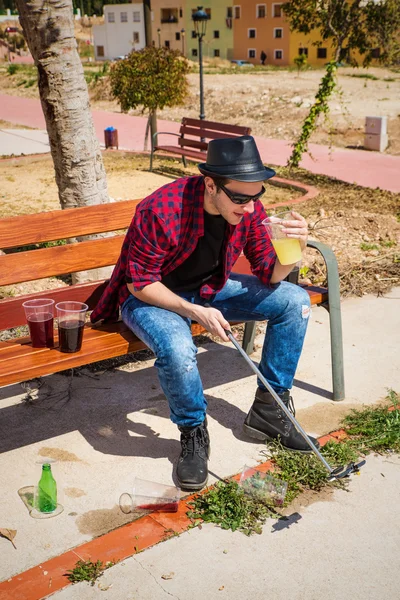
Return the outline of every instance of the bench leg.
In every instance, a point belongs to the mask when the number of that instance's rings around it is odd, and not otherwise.
[[[243,339],[242,346],[245,351],[248,355],[252,354],[254,350],[254,342],[256,331],[256,327],[257,323],[253,321],[254,322],[249,322],[245,324],[244,334]]]
[[[187,161],[185,156],[182,156],[182,161],[185,168],[187,167]]]
[[[337,262],[336,258],[332,250],[326,245],[319,242],[312,241],[308,241],[307,245],[318,250],[323,257],[327,268],[328,292],[328,307],[327,307],[330,317],[331,354],[332,370],[333,396],[333,400],[337,401],[345,399],[344,369],[342,327],[340,299],[340,286]]]
[[[153,168],[153,149],[151,150],[150,159],[150,172],[152,172]]]

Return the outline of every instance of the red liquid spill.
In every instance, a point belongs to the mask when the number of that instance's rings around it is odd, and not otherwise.
[[[160,503],[158,504],[145,504],[139,505],[138,504],[137,509],[146,510],[161,511],[166,512],[177,512],[178,508],[178,503]]]

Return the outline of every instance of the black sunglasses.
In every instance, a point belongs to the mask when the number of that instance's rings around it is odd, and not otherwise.
[[[258,200],[266,191],[263,185],[260,192],[252,196],[248,195],[241,194],[233,192],[224,186],[220,184],[219,186],[229,198],[233,203],[241,205],[249,203],[249,202]]]

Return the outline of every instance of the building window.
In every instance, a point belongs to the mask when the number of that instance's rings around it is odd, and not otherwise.
[[[176,32],[175,35],[175,39],[176,41],[180,41],[181,37],[180,32]]]
[[[214,57],[220,57],[220,50],[218,49],[214,49]]]
[[[274,50],[274,57],[276,60],[280,60],[283,59],[283,50]]]
[[[317,58],[322,59],[326,59],[327,57],[327,50],[328,49],[319,47],[318,49],[317,47]]]
[[[165,8],[161,8],[161,23],[178,23],[178,9]]]
[[[192,51],[191,52],[193,57],[197,57],[198,56],[198,52],[197,49],[192,49]]]
[[[376,59],[379,58],[380,58],[381,52],[380,48],[379,47],[377,48],[372,49],[371,53],[371,57]]]
[[[272,7],[273,17],[281,17],[282,15],[282,11],[281,6],[283,5],[279,4],[273,4]]]
[[[136,44],[140,43],[140,39],[139,32],[133,32],[133,42]]]
[[[140,12],[138,11],[134,11],[133,14],[133,21],[136,22],[140,22]]]
[[[213,36],[215,39],[219,39],[220,35],[220,34],[219,30],[217,30],[213,32]]]
[[[166,40],[164,44],[166,48],[170,48],[170,41]]]
[[[179,10],[179,17],[182,18],[183,16],[183,11],[181,7]]]
[[[307,57],[308,57],[308,48],[299,48],[298,50],[298,54],[299,56],[304,55]]]
[[[232,18],[233,16],[233,11],[232,7],[227,7],[226,19],[227,18]]]
[[[248,29],[248,37],[251,38],[256,38],[256,30],[254,29]]]
[[[104,57],[104,46],[96,46],[96,53],[98,57]]]
[[[248,52],[248,58],[256,58],[256,50],[254,49],[249,49]]]
[[[240,19],[241,17],[241,7],[237,5],[237,6],[232,7],[234,8],[234,18],[236,19]]]
[[[282,38],[283,36],[283,29],[281,28],[274,28],[274,38]]]
[[[259,18],[265,18],[266,16],[266,5],[264,4],[260,4],[256,5],[256,17]]]
[[[196,38],[196,31],[194,30],[191,31],[191,36],[192,38]]]
[[[126,23],[128,22],[128,13],[125,11],[124,11],[120,13],[120,21]]]
[[[109,23],[114,23],[115,21],[115,13],[113,12],[109,12],[107,15],[107,19]]]
[[[208,19],[211,19],[211,10],[210,8],[206,8],[204,9],[208,17]]]

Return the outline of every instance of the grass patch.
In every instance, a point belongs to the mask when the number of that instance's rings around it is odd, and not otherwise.
[[[375,250],[379,250],[379,246],[375,244],[368,243],[364,243],[364,242],[360,244],[360,249],[364,251]]]
[[[362,74],[348,74],[347,76],[355,78],[359,78],[373,80],[379,80],[379,78],[374,75],[370,74],[360,73]]]
[[[400,452],[400,396],[390,389],[384,405],[352,411],[342,422],[349,438],[342,441],[329,441],[320,451],[332,468],[346,465],[371,452]],[[247,535],[261,532],[266,519],[280,515],[272,505],[257,497],[246,495],[243,490],[236,481],[228,480],[218,483],[203,494],[196,496],[190,504],[191,509],[186,513],[196,526],[201,521],[214,523],[225,529],[237,530]],[[319,491],[327,487],[346,488],[350,479],[328,481],[326,469],[314,454],[308,455],[287,451],[279,442],[270,447],[274,464],[273,475],[289,483],[284,506],[288,505],[301,493],[307,490]]]
[[[66,576],[71,583],[76,583],[84,581],[88,581],[93,587],[98,578],[104,573],[104,571],[116,563],[112,561],[108,561],[107,563],[103,564],[103,562],[99,560],[95,563],[89,560],[85,561],[79,560],[75,565],[74,569],[67,571]]]
[[[269,517],[276,516],[276,511],[274,511],[272,506],[260,499],[256,500],[245,494],[243,490],[236,481],[227,481],[225,482],[219,482],[204,494],[197,497],[189,504],[193,509],[187,512],[188,517],[196,524],[200,521],[216,523],[223,529],[230,529],[234,531],[238,530],[247,535],[254,533],[262,534],[262,526]]]

